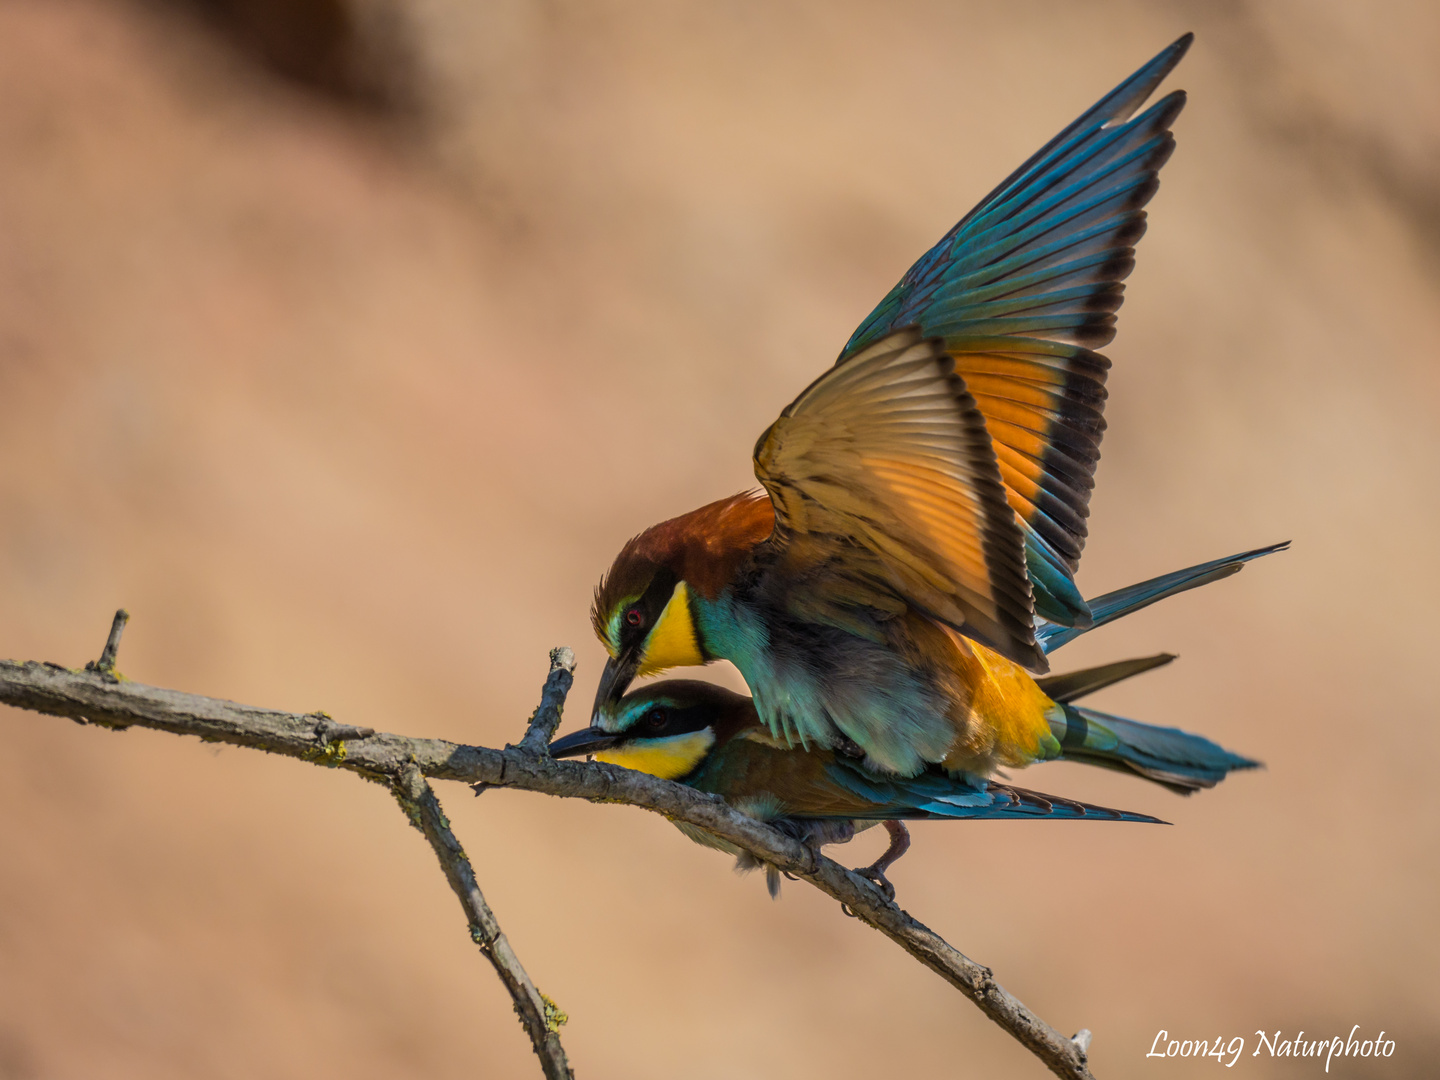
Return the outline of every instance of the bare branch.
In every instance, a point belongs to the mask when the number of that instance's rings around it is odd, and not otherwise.
[[[557,1029],[567,1019],[549,999],[540,993],[518,960],[479,887],[470,862],[453,832],[433,790],[414,764],[405,766],[392,785],[396,797],[416,828],[422,832],[439,858],[440,864],[469,921],[471,936],[495,969],[511,995],[517,1015],[530,1038],[547,1080],[574,1080]]]
[[[491,962],[510,995],[547,1080],[575,1080],[557,1031],[569,1018],[536,987],[513,950],[481,890],[468,857],[453,832],[434,792],[416,765],[407,761],[385,775],[369,774],[376,779],[388,779],[392,792],[412,823],[427,838],[466,915],[472,939]],[[189,731],[211,741],[229,741],[284,753],[322,764],[340,765],[347,757],[347,743],[372,738],[374,729],[339,723],[322,712],[299,718],[309,730],[309,747],[296,755],[293,748],[276,749],[262,735],[253,740],[219,737],[209,731],[188,729],[183,719],[161,724],[142,717],[133,720],[102,707],[93,709],[38,709],[121,730],[134,723],[183,733]],[[101,660],[87,664],[84,672],[73,672],[53,664],[26,664],[23,669],[75,676],[110,686],[123,685],[114,670],[116,651],[129,613],[117,611]],[[549,728],[553,733],[573,669],[573,655],[566,649],[552,652],[552,673],[545,686],[537,716],[555,714]],[[163,691],[178,703],[192,696]],[[230,704],[197,697],[197,702],[225,706]],[[242,719],[228,734],[235,736],[246,722]],[[0,700],[13,704],[22,703],[0,693]],[[266,710],[252,710],[256,716],[267,715]],[[6,668],[22,667],[1,661]],[[569,662],[563,672],[559,660]]]
[[[719,799],[643,773],[603,764],[558,760],[517,748],[502,750],[380,733],[349,740],[322,739],[323,724],[334,724],[325,714],[297,714],[265,709],[127,682],[115,684],[95,675],[46,664],[0,660],[0,702],[44,713],[121,728],[139,725],[253,748],[350,770],[392,784],[411,765],[423,776],[604,802],[632,804],[704,829],[784,871],[809,881],[969,997],[986,1015],[1034,1053],[1056,1075],[1077,1080],[1092,1080],[1087,1061],[1088,1039],[1068,1039],[1036,1016],[995,981],[990,970],[968,958],[883,896],[872,883],[765,824],[740,814]],[[554,663],[551,680],[565,679],[564,664]],[[544,719],[538,712],[527,737]]]

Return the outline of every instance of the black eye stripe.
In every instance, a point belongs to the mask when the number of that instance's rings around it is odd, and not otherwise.
[[[712,724],[714,717],[710,709],[699,707],[689,707],[667,703],[662,705],[653,704],[632,721],[626,732],[632,738],[676,737],[698,731]]]
[[[625,606],[620,621],[620,645],[624,647],[636,645],[654,626],[670,599],[679,580],[678,576],[668,568],[659,567],[640,598]],[[637,625],[630,622],[628,615],[632,609],[638,610],[642,616]]]
[[[649,616],[651,621],[656,620],[670,599],[679,580],[676,574],[663,566],[655,574],[638,604]]]

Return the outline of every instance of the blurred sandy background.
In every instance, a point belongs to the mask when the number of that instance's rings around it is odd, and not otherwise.
[[[1270,765],[1187,801],[1120,777],[1056,765],[1025,774],[1028,785],[1164,815],[1174,829],[1056,824],[923,825],[895,877],[902,901],[1064,1032],[1092,1027],[1098,1076],[1211,1076],[1217,1063],[1145,1060],[1155,1032],[1248,1040],[1234,1076],[1314,1076],[1321,1064],[1249,1058],[1256,1030],[1389,1033],[1398,1049],[1384,1064],[1333,1063],[1330,1075],[1423,1077],[1440,1070],[1440,813],[1433,657],[1440,448],[1440,8],[1423,3],[661,3],[308,0],[303,4],[5,0],[0,6],[0,655],[80,664],[97,655],[115,606],[133,611],[119,665],[132,679],[417,734],[500,744],[523,730],[554,644],[573,644],[582,660],[569,727],[583,720],[603,655],[586,625],[590,589],[621,541],[646,524],[749,485],[752,438],[817,373],[907,265],[1023,157],[1184,29],[1200,38],[1170,84],[1191,91],[1114,342],[1109,424],[1081,584],[1089,592],[1287,536],[1295,550],[1067,647],[1057,669],[1169,648],[1182,661],[1094,700],[1101,708],[1201,731]],[[527,1044],[425,846],[381,789],[306,765],[140,731],[116,734],[0,709],[0,1078],[536,1076]],[[644,812],[453,787],[440,790],[498,915],[531,973],[572,1017],[563,1034],[580,1078],[1043,1076],[1040,1066],[964,999],[807,887],[788,885],[782,902]],[[872,837],[837,852],[857,866],[874,856]]]

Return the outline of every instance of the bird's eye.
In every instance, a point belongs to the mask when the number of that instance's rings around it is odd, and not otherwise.
[[[644,621],[644,616],[641,610],[637,607],[632,607],[625,612],[624,619],[625,623],[631,627],[640,627]]]
[[[662,708],[654,708],[647,714],[645,722],[647,727],[653,731],[658,731],[664,728],[668,723],[669,718],[667,709]]]

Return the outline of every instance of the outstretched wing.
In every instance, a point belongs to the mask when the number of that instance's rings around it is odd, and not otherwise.
[[[989,427],[1009,503],[1024,523],[1028,565],[1038,614],[1062,626],[1085,626],[1091,614],[1072,581],[1087,533],[1085,522],[1102,433],[1107,359],[1093,350],[1111,341],[1126,278],[1134,266],[1134,246],[1145,231],[1145,206],[1158,188],[1158,173],[1175,146],[1169,129],[1185,102],[1183,91],[1171,93],[1137,118],[1130,118],[1183,56],[1193,38],[1189,33],[1167,48],[1055,137],[990,194],[914,265],[858,328],[839,358],[844,363],[896,328],[914,325],[927,337],[941,337]]]
[[[1020,527],[1007,502],[986,425],[942,345],[910,328],[885,337],[824,374],[785,409],[756,445],[755,470],[775,506],[776,528],[772,540],[806,587],[790,599],[798,616],[864,634],[867,618],[892,616],[914,607],[1027,667],[1042,670],[1046,661],[1034,641],[1032,608]]]

